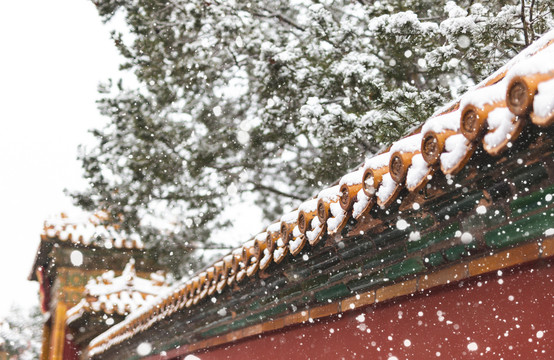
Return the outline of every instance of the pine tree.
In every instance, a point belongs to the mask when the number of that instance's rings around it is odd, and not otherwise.
[[[257,1],[179,0],[95,0],[101,18],[108,23],[114,17],[124,18],[127,28],[112,35],[126,62],[121,66],[136,75],[138,86],[126,86],[122,81],[105,83],[100,89],[103,96],[99,103],[101,112],[111,120],[106,128],[93,131],[99,146],[80,154],[90,190],[73,195],[84,208],[109,210],[118,220],[123,213],[125,226],[142,232],[161,257],[171,253],[190,254],[198,242],[209,243],[212,229],[223,226],[219,215],[236,196],[247,195],[269,220],[331,183],[359,162],[431,115],[434,110],[489,74],[554,25],[553,6],[550,1],[465,1],[440,3],[427,0],[342,1],[288,0]],[[174,257],[182,265],[183,256]]]
[[[43,316],[37,305],[29,309],[25,309],[13,306],[9,314],[3,319],[0,318],[0,349],[6,351],[10,357],[15,355],[15,359],[26,360],[34,360],[40,357]]]

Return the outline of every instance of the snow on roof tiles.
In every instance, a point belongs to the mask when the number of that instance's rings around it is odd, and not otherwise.
[[[121,276],[115,278],[113,270],[108,271],[95,279],[91,279],[86,286],[84,297],[78,304],[68,310],[66,314],[68,324],[79,318],[86,312],[101,312],[107,314],[111,314],[116,313],[120,315],[126,315],[136,310],[151,301],[168,287],[163,275],[156,273],[151,274],[151,279],[145,279],[137,276],[136,272],[134,259],[131,259],[124,269]]]
[[[144,245],[138,234],[133,233],[129,234],[122,230],[118,229],[117,225],[105,224],[108,215],[102,212],[98,212],[88,218],[69,218],[63,213],[56,217],[53,217],[45,221],[43,231],[41,235],[41,240],[52,240],[87,246],[98,246],[108,248],[143,249]]]
[[[347,187],[362,187],[356,194],[356,200],[345,209],[338,205],[342,196],[338,185],[320,191],[318,197],[317,216],[310,214],[306,230],[292,232],[292,241],[283,241],[279,232],[280,221],[267,227],[268,242],[262,259],[255,259],[264,263],[263,269],[268,266],[269,261],[281,262],[287,255],[288,247],[291,246],[291,257],[299,253],[299,246],[304,246],[304,242],[299,242],[294,236],[307,238],[308,242],[313,245],[323,236],[338,233],[350,217],[358,218],[369,212],[375,204],[386,208],[394,201],[403,187],[413,192],[428,181],[437,167],[428,166],[440,162],[440,170],[447,175],[459,172],[469,160],[478,145],[494,156],[507,148],[517,138],[527,116],[537,125],[546,126],[554,124],[554,72],[552,68],[551,57],[545,55],[554,51],[554,30],[551,30],[500,69],[462,96],[462,107],[459,99],[438,110],[425,124],[391,146],[391,153],[377,155],[366,160],[363,166],[365,173],[359,180],[363,184],[357,184],[348,177]],[[189,281],[177,286],[175,291],[181,299],[178,306],[171,306],[170,302],[175,298],[173,293],[167,294],[94,339],[89,346],[89,357],[93,357],[147,329],[159,319],[170,315],[184,307],[202,300],[195,286],[200,289],[206,279],[196,277],[198,284],[192,287]],[[412,153],[401,160],[407,169],[406,179],[397,182],[391,175],[393,158],[389,160],[392,150]],[[227,285],[240,281],[233,272],[247,265],[248,259],[241,259],[234,270],[223,268],[230,273],[221,275],[227,279]],[[301,209],[299,216],[306,216],[305,209]],[[309,200],[310,211],[314,200]],[[478,93],[480,98],[474,99]]]

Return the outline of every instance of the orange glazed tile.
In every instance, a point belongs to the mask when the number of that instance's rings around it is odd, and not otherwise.
[[[226,334],[226,342],[232,342],[242,338],[242,330],[239,330]]]
[[[191,343],[193,344],[189,344],[188,348],[191,352],[196,350],[199,349],[197,345],[197,343]]]
[[[258,324],[246,328],[242,330],[241,338],[249,337],[250,336],[257,335],[263,332],[262,324]]]
[[[448,268],[432,273],[424,275],[419,278],[419,290],[423,290],[431,288],[436,286],[443,285],[458,281],[468,277],[468,273],[466,264],[458,264]]]
[[[227,340],[225,337],[220,336],[216,336],[205,341],[207,341],[206,347],[211,347],[219,345],[228,341]]]
[[[263,332],[270,331],[283,328],[285,325],[285,321],[284,317],[283,317],[263,323],[262,324],[262,330]]]
[[[376,298],[375,302],[381,302],[390,299],[410,294],[416,292],[417,282],[416,278],[411,280],[402,282],[389,286],[381,288],[376,290]]]
[[[542,242],[542,257],[549,257],[554,255],[554,237],[549,237],[551,238],[548,238]]]
[[[284,320],[285,326],[302,323],[309,320],[309,313],[307,310],[303,311],[302,311],[285,316]]]
[[[337,303],[333,303],[310,309],[309,314],[310,318],[315,319],[328,316],[333,315],[339,312],[339,304]]]
[[[351,310],[367,305],[373,304],[375,301],[375,291],[366,292],[355,296],[350,297],[341,301],[341,311],[345,312],[346,311]]]
[[[468,265],[470,276],[474,276],[488,272],[508,267],[538,259],[539,255],[539,243],[531,243],[518,247],[509,249],[493,255],[471,261]]]
[[[192,351],[193,351],[205,348],[207,347],[207,342],[208,341],[204,340],[189,345],[189,350]]]

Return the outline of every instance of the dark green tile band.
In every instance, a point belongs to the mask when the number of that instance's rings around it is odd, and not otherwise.
[[[535,192],[527,196],[518,198],[510,203],[510,207],[514,215],[522,214],[541,208],[545,207],[551,204],[554,197],[554,185],[549,187]]]
[[[408,254],[425,248],[437,243],[453,238],[455,234],[459,229],[459,223],[453,223],[448,226],[444,228],[434,232],[428,234],[424,236],[419,240],[415,241],[411,241],[407,243],[407,248]]]
[[[435,252],[424,256],[424,262],[426,266],[431,268],[434,267],[438,266],[444,263],[446,261],[445,260],[441,252],[439,251],[440,252]]]
[[[315,297],[318,302],[328,302],[328,300],[333,300],[341,298],[351,294],[350,290],[345,284],[341,283],[324,290],[320,291],[315,294]]]
[[[520,168],[520,170],[516,172],[518,174],[512,178],[511,184],[517,189],[522,189],[527,188],[534,184],[538,183],[549,176],[540,162],[535,164]],[[507,177],[510,178],[510,176]]]
[[[449,261],[455,261],[470,254],[466,248],[463,244],[461,244],[452,247],[448,249],[444,250],[444,257]]]
[[[486,233],[485,236],[486,245],[492,248],[500,248],[512,245],[531,239],[538,237],[544,233],[544,231],[554,226],[554,209],[550,209],[550,210],[539,213],[519,220],[511,224],[506,225],[500,228]]]
[[[313,278],[305,282],[302,286],[303,290],[306,291],[312,290],[322,286],[328,283],[329,277],[328,273],[323,275],[320,275]]]
[[[391,266],[385,269],[385,273],[387,278],[391,280],[395,280],[402,277],[415,274],[425,270],[426,269],[421,258],[417,257],[418,258],[413,258],[407,259],[397,264]]]
[[[446,217],[452,217],[456,215],[460,212],[467,212],[471,210],[476,207],[480,199],[483,198],[483,191],[479,191],[469,194],[463,194],[453,200],[441,205],[436,207],[431,210],[435,214],[439,222],[448,218]]]
[[[502,223],[506,220],[506,215],[505,211],[501,208],[497,207],[489,207],[484,214],[475,213],[462,220],[461,224],[463,229],[466,231],[470,231],[475,229],[486,228],[493,228]]]
[[[362,269],[365,270],[371,270],[382,265],[398,260],[402,259],[405,255],[405,251],[403,246],[396,247],[387,249],[364,261]]]
[[[226,332],[230,330],[230,328],[231,328],[229,324],[225,324],[225,325],[220,326],[209,330],[200,334],[201,337],[203,338],[207,338],[221,334]]]
[[[370,288],[374,286],[381,285],[388,281],[385,276],[383,271],[378,271],[372,274],[363,276],[357,279],[352,280],[346,284],[351,291],[355,293],[363,291]]]

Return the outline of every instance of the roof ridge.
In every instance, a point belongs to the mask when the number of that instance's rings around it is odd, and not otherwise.
[[[58,240],[62,242],[68,242],[84,246],[98,246],[108,248],[144,249],[144,245],[140,236],[136,233],[128,233],[120,228],[119,224],[106,223],[110,216],[104,211],[99,211],[87,217],[79,218],[72,218],[63,212],[44,221],[43,229],[41,235],[41,240]]]

